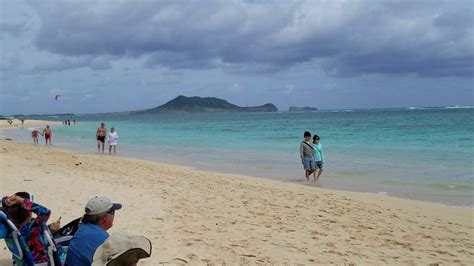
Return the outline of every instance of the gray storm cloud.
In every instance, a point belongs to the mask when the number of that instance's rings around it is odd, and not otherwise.
[[[356,76],[375,73],[398,75],[412,73],[422,76],[473,76],[474,53],[472,46],[474,40],[473,11],[471,7],[461,6],[456,10],[443,10],[443,1],[418,2],[350,1],[240,1],[231,0],[180,1],[35,1],[29,2],[37,12],[42,22],[34,44],[43,50],[68,57],[99,56],[143,58],[146,66],[158,65],[178,69],[224,68],[229,70],[252,71],[277,71],[304,62],[316,62],[329,74],[335,76]],[[76,65],[84,66],[84,60]],[[56,69],[55,65],[44,68]],[[63,65],[69,62],[63,61],[58,65]],[[104,67],[108,63],[100,62]]]

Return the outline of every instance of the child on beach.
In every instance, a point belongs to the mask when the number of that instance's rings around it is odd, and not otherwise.
[[[109,150],[109,154],[111,154],[113,148],[113,153],[116,154],[116,147],[118,139],[118,134],[112,126],[111,131],[108,135]]]
[[[313,174],[314,181],[318,181],[320,176],[323,172],[324,156],[322,145],[320,142],[320,138],[316,133],[313,137],[314,158],[315,162],[315,170]]]
[[[39,134],[44,135],[42,134],[38,131],[39,130],[34,129],[31,134],[32,134],[32,137],[34,141],[35,146],[37,144],[39,144],[38,136]]]
[[[307,181],[309,181],[309,177],[315,170],[315,163],[313,155],[314,151],[312,150],[314,149],[312,143],[310,143],[311,136],[310,132],[306,131],[305,133],[304,131],[304,140],[301,142],[300,147],[300,153],[301,161],[304,167],[305,171],[306,182]]]

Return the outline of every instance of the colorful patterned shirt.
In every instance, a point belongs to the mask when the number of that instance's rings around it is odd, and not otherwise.
[[[47,248],[48,244],[43,236],[43,232],[46,226],[46,223],[50,216],[51,212],[50,210],[43,206],[32,202],[25,198],[24,203],[25,209],[30,210],[36,214],[36,218],[32,218],[30,222],[21,226],[20,231],[25,240],[27,245],[30,250],[35,262],[38,263],[45,262],[49,261],[48,252]]]
[[[26,244],[25,252],[29,252],[31,256],[30,258],[28,254],[24,261],[14,257],[14,260],[17,266],[30,265],[32,264],[28,261],[33,259],[35,263],[49,262],[48,252],[47,248],[48,244],[42,233],[46,227],[46,223],[50,216],[51,212],[50,210],[43,206],[35,203],[25,198],[22,206],[26,209],[36,214],[36,218],[32,218],[28,223],[21,225],[20,230],[21,236]],[[3,223],[0,227],[0,238],[4,238],[9,248],[14,242],[11,232]]]

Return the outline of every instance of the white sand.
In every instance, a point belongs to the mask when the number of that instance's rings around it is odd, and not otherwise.
[[[473,209],[450,207],[431,203],[401,199],[368,193],[344,192],[285,183],[269,180],[193,170],[185,167],[103,155],[89,155],[56,149],[42,145],[37,146],[0,141],[0,195],[8,195],[18,191],[28,191],[35,195],[35,201],[53,210],[52,221],[61,216],[64,223],[80,216],[88,199],[95,195],[104,195],[124,205],[123,209],[116,212],[115,223],[111,231],[119,231],[147,236],[153,242],[153,256],[140,265],[157,265],[161,263],[180,264],[185,262],[195,264],[215,263],[220,264],[329,264],[419,264],[440,263],[444,265],[461,264],[472,264],[474,260],[474,213]],[[9,255],[2,242],[0,246],[0,265],[9,265]]]
[[[13,118],[11,126],[7,121],[9,120],[0,120],[0,128],[12,128],[24,126],[44,126],[48,124],[49,125],[57,125],[61,123],[59,122],[53,121],[35,120],[31,120],[29,119],[25,120],[23,124],[22,124],[20,120],[16,119],[14,119]]]

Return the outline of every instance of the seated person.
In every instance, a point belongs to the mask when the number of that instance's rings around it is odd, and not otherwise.
[[[61,228],[61,222],[60,224],[61,217],[58,217],[60,218],[56,221],[49,224],[48,227],[51,233],[52,234],[53,234]],[[32,196],[27,192],[18,192],[13,195],[19,196],[25,199],[30,199],[28,200],[33,201]]]
[[[74,235],[70,242],[66,260],[66,265],[73,266],[90,266],[93,261],[93,257],[96,250],[109,236],[107,232],[113,225],[115,211],[121,209],[123,205],[116,203],[112,203],[108,198],[100,196],[95,196],[89,200],[85,207],[85,213],[82,219],[82,223]]]
[[[13,228],[10,224],[14,226],[10,219],[8,218],[6,212],[6,210],[3,205],[0,209],[0,239],[4,239],[6,245],[12,254],[12,259],[13,265],[17,265],[21,266],[26,265],[33,265],[34,261],[26,244],[23,238],[15,238],[13,233],[16,228]]]
[[[26,243],[26,245],[30,252],[35,263],[41,263],[50,261],[48,254],[47,242],[43,234],[44,229],[51,213],[50,210],[45,207],[30,201],[28,198],[24,198],[15,194],[8,197],[4,197],[2,200],[2,205],[6,211],[8,217],[19,230]],[[16,265],[24,265],[23,261],[15,258]],[[61,248],[57,248],[59,256],[64,256]],[[32,213],[36,214],[35,218],[32,217]]]

